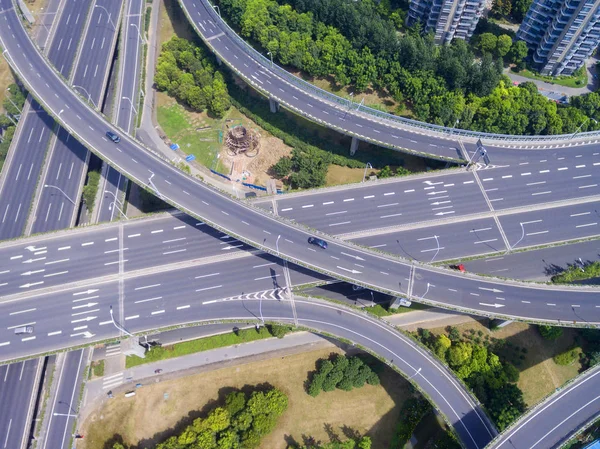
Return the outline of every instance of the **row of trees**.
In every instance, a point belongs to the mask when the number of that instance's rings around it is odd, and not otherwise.
[[[249,449],[257,447],[260,443],[261,438],[273,430],[279,417],[284,413],[288,405],[288,397],[282,392],[274,388],[266,392],[254,391],[248,399],[243,392],[238,391],[227,394],[224,407],[217,407],[210,412],[206,418],[197,418],[177,436],[173,436],[155,446],[155,449]],[[113,445],[113,449],[126,449],[124,445],[117,443]]]
[[[207,110],[216,117],[223,117],[231,105],[226,83],[223,74],[216,69],[213,57],[208,55],[204,49],[195,45],[191,42],[175,36],[163,45],[158,59],[154,81],[158,90],[166,92],[173,97],[197,111]]]
[[[573,101],[573,106],[558,106],[540,94],[532,82],[516,87],[502,73],[503,66],[502,57],[518,64],[526,54],[524,42],[509,42],[510,36],[485,33],[475,42],[482,55],[477,60],[467,42],[457,39],[447,46],[435,46],[431,35],[421,36],[418,29],[412,29],[399,38],[390,19],[381,14],[382,9],[392,11],[389,7],[380,9],[370,1],[350,2],[343,0],[288,0],[284,5],[272,0],[219,0],[221,9],[243,36],[254,42],[265,51],[269,51],[281,64],[297,68],[312,76],[330,78],[339,86],[353,85],[354,90],[363,91],[371,87],[393,97],[400,105],[398,112],[408,114],[419,120],[442,125],[505,134],[545,134],[574,133],[583,122],[581,132],[598,127],[589,117],[600,120],[597,98]],[[587,105],[579,109],[579,103]]]
[[[366,436],[361,436],[363,437],[349,439],[344,441],[332,441],[328,443],[322,443],[318,442],[310,443],[300,446],[288,446],[288,449],[371,449],[372,443],[370,437]]]
[[[4,114],[0,114],[0,168],[1,170],[6,157],[16,129],[15,124],[16,120],[14,117],[20,114],[26,99],[26,94],[20,90],[16,84],[10,84],[7,90],[8,94],[4,99],[3,104]]]
[[[492,6],[491,14],[495,17],[507,19],[510,18],[517,22],[522,22],[533,0],[494,0]]]
[[[326,392],[335,390],[336,388],[347,391],[364,386],[366,382],[371,385],[379,385],[380,381],[379,376],[367,365],[359,357],[348,357],[338,353],[333,359],[320,359],[317,363],[318,369],[312,375],[307,385],[307,390],[310,395],[315,397],[322,391]]]
[[[499,357],[483,345],[461,340],[459,332],[450,332],[449,336],[445,334],[435,335],[426,330],[422,330],[416,335],[427,346],[443,361],[469,386],[480,401],[484,404],[500,430],[504,429],[524,412],[526,407],[523,398],[523,393],[515,384],[519,378],[519,371],[510,363],[501,361]]]

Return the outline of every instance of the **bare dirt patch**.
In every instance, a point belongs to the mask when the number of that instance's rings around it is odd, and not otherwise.
[[[163,43],[171,39],[174,35],[192,41],[198,40],[198,37],[191,26],[177,2],[177,0],[164,0],[160,7],[160,14],[158,26],[159,30],[158,40],[159,48],[161,47]]]
[[[8,64],[4,58],[0,57],[0,109],[2,109],[2,104],[6,96],[6,88],[11,84],[15,82],[15,80]]]
[[[389,446],[403,401],[410,396],[408,384],[397,374],[387,369],[381,374],[382,386],[368,386],[348,392],[338,391],[323,393],[316,398],[310,397],[304,390],[304,382],[309,372],[314,370],[316,360],[342,350],[323,349],[314,351],[226,368],[145,386],[137,390],[135,397],[127,398],[120,394],[90,415],[79,431],[86,434],[86,439],[81,441],[83,449],[103,449],[105,442],[116,435],[120,435],[125,443],[141,447],[150,446],[172,434],[170,430],[200,415],[198,410],[213,408],[211,402],[218,400],[220,392],[226,392],[234,388],[268,383],[284,391],[289,397],[289,407],[273,432],[261,442],[261,449],[284,449],[291,440],[302,442],[302,435],[311,436],[318,440],[329,441],[327,425],[343,439],[343,426],[373,437],[373,448],[385,448]]]
[[[501,355],[516,366],[521,371],[519,380],[517,384],[523,392],[525,401],[528,406],[533,405],[569,380],[577,375],[582,366],[578,361],[568,366],[559,366],[551,358],[556,355],[574,346],[576,331],[568,328],[563,328],[563,335],[556,341],[543,340],[536,327],[525,323],[515,322],[501,329],[492,332],[486,327],[487,321],[480,323],[474,321],[456,326],[463,335],[471,329],[476,331],[476,337],[480,330],[483,335],[478,337],[484,342],[486,337],[506,340],[506,346],[500,351]],[[430,330],[437,334],[444,332],[444,327]]]

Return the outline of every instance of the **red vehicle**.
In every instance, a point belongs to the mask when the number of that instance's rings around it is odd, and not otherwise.
[[[463,264],[453,264],[455,265],[450,265],[449,268],[460,271],[461,272],[466,272],[465,268]]]

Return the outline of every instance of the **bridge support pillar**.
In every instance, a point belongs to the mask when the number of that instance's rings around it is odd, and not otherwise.
[[[350,150],[350,155],[353,156],[356,152],[358,148],[359,140],[357,137],[352,137],[351,145]]]
[[[279,103],[275,100],[272,98],[269,99],[270,110],[273,114],[274,113],[278,112],[279,108]]]

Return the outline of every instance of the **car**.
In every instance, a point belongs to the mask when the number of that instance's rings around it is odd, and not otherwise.
[[[457,264],[453,265],[450,265],[449,268],[459,271],[464,273],[466,271],[464,265],[462,264]]]
[[[109,139],[115,143],[119,143],[121,139],[120,138],[118,135],[110,131],[108,131],[107,130],[106,135]]]
[[[322,239],[314,237],[309,237],[308,239],[308,243],[311,244],[321,247],[323,249],[327,249],[328,245],[327,242]]]
[[[14,329],[14,333],[17,335],[25,334],[29,334],[33,333],[34,329],[34,327],[30,325],[26,325],[28,326],[20,326]]]
[[[352,285],[352,290],[355,291],[359,291],[365,289],[365,287],[357,285],[352,284],[354,285]]]

